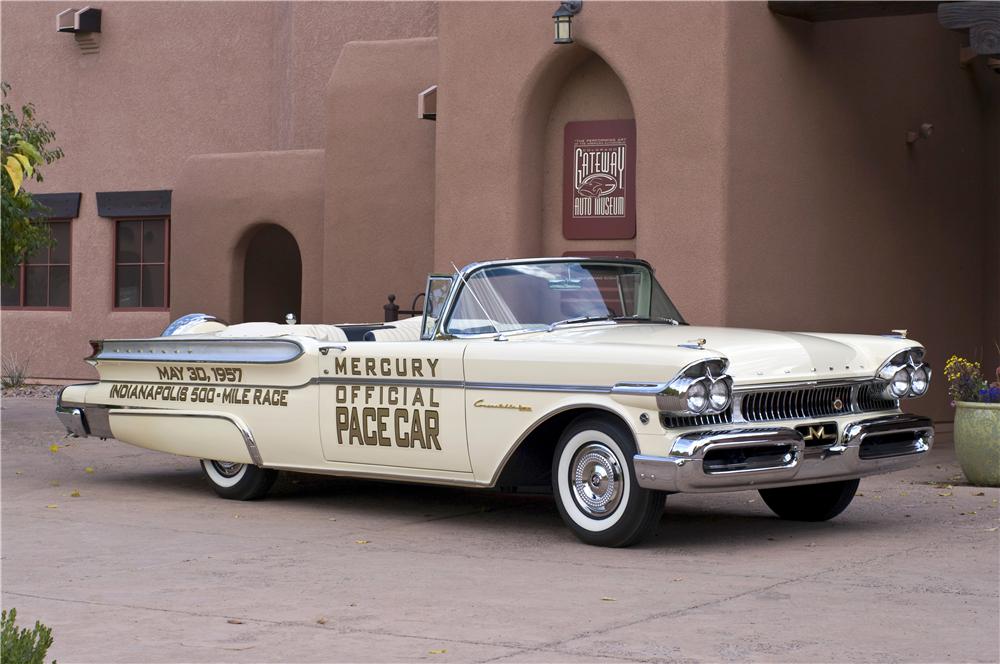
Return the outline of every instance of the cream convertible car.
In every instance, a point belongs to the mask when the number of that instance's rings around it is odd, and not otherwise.
[[[143,447],[200,459],[206,476],[221,497],[245,500],[264,496],[280,470],[474,487],[551,484],[559,511],[569,528],[585,543],[624,547],[647,535],[659,521],[667,493],[757,489],[773,512],[786,519],[823,520],[837,516],[853,499],[860,477],[912,465],[928,452],[934,439],[931,420],[900,412],[900,400],[925,394],[931,376],[919,344],[898,336],[826,335],[691,326],[685,323],[643,260],[552,258],[475,263],[452,275],[430,276],[423,316],[387,325],[288,325],[251,323],[228,326],[200,313],[177,320],[159,338],[97,341],[89,361],[99,370],[100,382],[66,387],[58,398],[57,413],[72,434],[114,438]]]

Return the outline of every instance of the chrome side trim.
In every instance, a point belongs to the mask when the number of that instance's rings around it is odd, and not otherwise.
[[[319,378],[313,378],[303,383],[294,385],[276,384],[232,383],[213,382],[169,381],[116,380],[102,380],[94,384],[110,385],[114,384],[137,385],[156,385],[224,388],[235,387],[244,388],[279,389],[296,390],[308,387],[319,382]]]
[[[612,392],[612,388],[607,386],[581,385],[551,384],[494,383],[482,382],[466,382],[464,388],[472,390],[496,390],[542,392],[590,393],[595,394],[606,394]]]
[[[115,409],[114,416],[184,417],[226,420],[235,426],[243,438],[249,454],[255,465],[263,468],[263,462],[259,450],[252,432],[244,422],[234,416],[222,413],[181,413],[158,410],[150,412],[144,409]]]
[[[463,381],[445,380],[425,380],[421,379],[403,380],[388,378],[364,378],[342,377],[320,377],[315,381],[322,385],[337,384],[337,385],[384,386],[437,388],[461,388],[465,385]]]
[[[607,394],[611,392],[613,388],[606,386],[554,384],[497,383],[485,382],[467,382],[459,380],[398,380],[386,378],[323,377],[318,379],[319,384],[369,385],[404,386],[436,388],[452,388],[474,390],[520,391],[533,392],[553,392]]]
[[[127,361],[150,362],[179,361],[194,363],[279,364],[291,362],[302,356],[305,351],[302,345],[293,339],[281,338],[257,339],[214,339],[178,340],[167,337],[154,339],[116,340],[106,340],[92,343],[96,351],[86,361]]]

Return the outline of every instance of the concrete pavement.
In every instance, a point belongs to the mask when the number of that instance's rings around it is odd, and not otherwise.
[[[49,400],[10,398],[2,408],[2,607],[17,607],[22,626],[39,619],[52,628],[55,642],[48,656],[63,662],[276,662],[427,660],[436,662],[689,661],[999,661],[998,490],[957,485],[958,468],[946,439],[920,468],[861,481],[860,494],[844,514],[829,523],[806,524],[778,521],[753,492],[668,498],[657,538],[633,549],[613,550],[584,546],[562,525],[550,497],[514,495],[285,474],[267,500],[241,504],[215,498],[193,460],[154,453],[112,441],[64,439]]]

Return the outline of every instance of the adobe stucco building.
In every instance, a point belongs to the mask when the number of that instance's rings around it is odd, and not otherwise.
[[[552,2],[413,3],[106,3],[102,7],[102,31],[93,44],[54,30],[60,4],[7,2],[2,7],[3,78],[13,85],[13,101],[32,100],[56,132],[67,157],[48,169],[36,192],[81,194],[71,210],[68,306],[37,308],[9,293],[2,317],[3,353],[29,360],[29,373],[38,379],[90,378],[88,338],[155,335],[181,314],[203,310],[234,322],[296,314],[301,321],[380,320],[388,292],[406,307],[428,272],[487,258],[586,252],[631,252],[652,262],[671,297],[692,322],[785,329],[883,333],[903,327],[929,347],[929,360],[939,369],[951,352],[998,361],[992,344],[1000,334],[1000,78],[981,56],[959,66],[966,33],[943,28],[931,2],[920,14],[865,17],[837,2],[804,19],[779,15],[764,3],[625,3],[588,0],[573,21],[574,44],[552,44]],[[634,236],[568,240],[563,223],[565,127],[568,122],[634,119]],[[951,420],[941,376],[920,409]],[[417,118],[417,96],[434,85],[436,120]],[[934,125],[930,137],[906,141],[925,122]]]

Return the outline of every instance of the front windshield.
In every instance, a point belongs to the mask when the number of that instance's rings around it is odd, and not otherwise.
[[[664,322],[682,322],[680,315],[646,266],[641,264],[589,261],[561,261],[557,262],[496,265],[475,271],[468,277],[459,294],[445,332],[452,334],[476,334],[549,329],[556,325],[604,319],[641,320]]]

